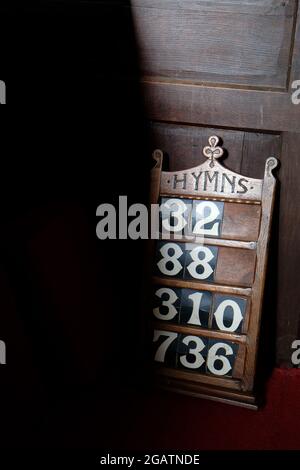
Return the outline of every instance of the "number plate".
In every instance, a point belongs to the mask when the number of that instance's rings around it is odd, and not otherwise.
[[[160,287],[154,288],[154,295],[153,314],[154,320],[189,326],[194,326],[200,328],[217,330],[232,333],[240,333],[243,329],[247,308],[247,299],[238,296],[214,294],[210,292],[181,288]]]
[[[214,275],[218,253],[218,248],[188,243],[177,243],[169,241],[171,242],[158,242],[157,247],[157,252],[155,273],[159,276],[163,276],[171,278],[184,279],[189,279],[206,282],[214,280]]]
[[[187,370],[191,372],[195,372],[208,374],[219,377],[231,376],[233,371],[235,362],[238,352],[238,345],[232,342],[208,339],[197,335],[186,335],[168,331],[160,330],[154,330],[153,342],[154,344],[154,361],[168,367]]]
[[[272,172],[277,165],[276,158],[267,158],[264,179],[250,178],[232,171],[222,165],[219,159],[223,154],[223,149],[218,145],[219,137],[212,136],[203,151],[206,161],[200,165],[183,171],[170,172],[162,171],[163,152],[157,150],[154,154],[155,164],[151,176],[151,203],[159,205],[159,236],[153,247],[153,299],[151,317],[154,331],[153,342],[155,362],[159,371],[159,380],[165,388],[203,397],[208,396],[216,399],[255,406],[254,381],[267,254],[275,192],[275,179]]]
[[[209,201],[165,197],[160,199],[160,231],[163,236],[169,233],[175,237],[199,238],[203,237],[208,238],[226,238],[238,240],[251,241],[257,240],[259,232],[261,213],[261,209],[260,205],[238,204],[225,202]]]

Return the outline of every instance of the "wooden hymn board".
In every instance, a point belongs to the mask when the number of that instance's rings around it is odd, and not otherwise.
[[[223,154],[218,137],[212,136],[203,151],[207,161],[197,167],[184,171],[168,172],[162,171],[163,153],[158,149],[153,155],[156,162],[151,175],[151,203],[160,205],[160,237],[155,243],[151,321],[154,364],[160,386],[170,390],[253,408],[257,408],[254,390],[254,382],[258,341],[267,258],[276,182],[272,172],[278,164],[276,158],[267,158],[264,179],[252,179],[233,172],[222,166],[218,160]]]

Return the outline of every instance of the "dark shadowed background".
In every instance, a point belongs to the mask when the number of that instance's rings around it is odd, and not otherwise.
[[[0,300],[1,306],[0,335],[7,345],[7,367],[1,367],[0,379],[2,399],[7,416],[3,439],[13,442],[33,439],[28,423],[42,420],[50,401],[88,391],[101,395],[130,379],[130,371],[137,367],[136,330],[140,290],[143,246],[141,242],[119,241],[102,242],[96,238],[96,207],[103,202],[118,203],[118,195],[128,195],[129,202],[147,202],[150,157],[147,161],[146,137],[138,79],[137,57],[130,8],[115,8],[119,2],[31,1],[0,6],[1,28],[1,48],[0,77],[6,82],[8,104],[1,116],[1,197]]]

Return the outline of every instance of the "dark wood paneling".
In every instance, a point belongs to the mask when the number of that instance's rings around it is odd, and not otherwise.
[[[241,128],[262,131],[277,131],[300,132],[299,106],[292,105],[291,94],[280,92],[255,91],[226,88],[208,87],[178,84],[171,84],[145,81],[144,86],[144,96],[147,113],[151,120],[197,124],[211,127],[216,126],[240,129]]]
[[[186,80],[196,83],[208,82],[213,83],[225,83],[285,89],[288,75],[291,43],[293,38],[294,13],[296,1],[266,0],[255,0],[250,3],[242,1],[233,1],[171,0],[158,1],[148,0],[133,0],[132,3],[141,58],[141,67],[144,75],[147,76]]]
[[[280,159],[281,149],[281,136],[272,134],[260,133],[253,133],[247,132],[244,137],[243,156],[241,170],[243,174],[250,175],[255,178],[260,178],[264,171],[265,160],[269,157],[273,156]]]
[[[297,21],[295,25],[295,32],[294,39],[293,50],[291,50],[291,68],[289,88],[294,80],[299,80],[300,74],[300,55],[299,51],[300,45],[300,20],[299,22],[300,7],[299,0],[298,2],[299,5],[298,10],[298,14]]]
[[[282,183],[280,194],[279,240],[278,267],[277,312],[277,354],[279,363],[286,365],[290,365],[291,352],[291,345],[294,340],[300,338],[300,312],[299,308],[300,302],[300,290],[299,286],[300,264],[300,237],[299,233],[300,221],[300,187],[299,183],[300,167],[300,134],[283,133],[282,162],[280,173]]]

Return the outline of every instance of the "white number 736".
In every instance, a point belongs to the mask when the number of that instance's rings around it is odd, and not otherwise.
[[[214,375],[221,376],[228,374],[232,368],[232,365],[226,356],[232,356],[234,353],[232,347],[227,343],[220,342],[211,346],[208,352],[207,365],[208,370]],[[205,359],[201,353],[205,348],[205,344],[201,338],[196,336],[187,336],[183,338],[183,342],[189,349],[189,357],[186,355],[180,356],[180,361],[183,366],[190,369],[198,369],[201,365],[205,363]],[[156,343],[161,336],[165,336],[167,338],[160,345],[157,350],[155,356],[155,361],[162,363],[164,363],[166,354],[168,349],[171,345],[178,337],[177,333],[160,330],[155,330],[153,341]],[[220,349],[225,350],[225,356],[218,354]],[[215,367],[217,360],[222,366],[220,369]],[[190,361],[191,357],[195,360]]]

